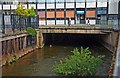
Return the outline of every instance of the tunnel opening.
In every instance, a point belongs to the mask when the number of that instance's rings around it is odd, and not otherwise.
[[[78,46],[89,47],[98,46],[102,46],[99,41],[100,41],[100,40],[99,36],[101,35],[95,34],[43,34],[46,36],[45,45],[58,45],[73,46]]]

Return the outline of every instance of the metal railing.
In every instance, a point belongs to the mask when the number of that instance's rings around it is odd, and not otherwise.
[[[1,21],[0,26],[0,34],[4,34],[13,33],[16,31],[20,31],[28,27],[37,28],[38,28],[39,24],[39,20],[38,16],[34,17],[24,17],[14,14],[9,15],[1,14],[0,17],[0,23]]]

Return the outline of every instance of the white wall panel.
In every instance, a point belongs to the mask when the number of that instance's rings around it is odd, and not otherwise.
[[[66,8],[74,8],[74,3],[66,3]]]
[[[35,10],[36,8],[36,4],[29,4],[29,9],[33,7]]]
[[[96,2],[88,2],[86,5],[87,8],[95,8],[96,6]]]
[[[16,9],[17,7],[17,5],[11,5],[11,9]]]
[[[64,20],[56,20],[56,24],[64,24]]]
[[[39,20],[39,25],[45,25],[45,20]]]
[[[107,7],[107,2],[97,2],[97,7]]]
[[[71,24],[74,24],[74,20],[71,20]],[[68,20],[66,20],[66,24],[68,25]]]
[[[53,4],[47,4],[47,9],[54,9],[55,7],[55,5]]]
[[[38,9],[45,9],[45,4],[38,4],[37,7],[38,5]]]
[[[56,3],[56,8],[64,8],[64,4],[62,3],[58,3],[57,5]]]
[[[85,3],[76,3],[76,8],[85,8]]]
[[[109,9],[108,13],[111,14],[118,14],[118,1],[120,0],[109,0]]]
[[[6,10],[10,10],[10,5],[3,5],[3,9]]]
[[[47,20],[47,25],[55,25],[55,20]]]
[[[0,5],[0,10],[2,10],[2,5]]]
[[[96,20],[89,20],[90,22],[90,24],[96,24]],[[88,24],[88,20],[86,20],[86,24]]]
[[[74,20],[71,20],[71,24],[74,24]]]

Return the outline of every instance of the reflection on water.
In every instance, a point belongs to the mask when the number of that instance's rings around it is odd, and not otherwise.
[[[58,46],[53,45],[52,47],[46,45],[44,48],[40,49],[30,53],[27,55],[23,57],[16,62],[9,65],[3,66],[3,76],[54,76],[56,75],[53,70],[53,67],[55,63],[55,61],[57,61],[66,56],[70,55],[72,50],[77,47],[80,48],[79,46],[66,46],[62,45],[60,46],[56,45]],[[102,67],[96,74],[97,75],[106,75],[108,74],[109,66],[110,68],[111,58],[112,56],[110,52],[105,49],[104,47],[98,46],[93,46],[95,47],[90,47],[91,50],[94,55],[106,55],[105,60],[104,58],[104,63]]]

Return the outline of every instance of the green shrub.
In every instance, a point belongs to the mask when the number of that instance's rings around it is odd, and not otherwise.
[[[60,63],[56,64],[54,68],[55,72],[59,74],[70,75],[75,75],[86,76],[93,75],[95,74],[97,70],[100,66],[102,63],[102,58],[105,56],[98,56],[96,57],[91,55],[91,51],[90,53],[89,48],[85,48],[84,50],[82,46],[80,52],[79,51],[77,48],[72,51],[73,55],[69,56],[64,59],[60,60]]]
[[[26,30],[27,34],[33,36],[31,37],[35,37],[37,35],[37,31],[31,27],[28,27]]]

